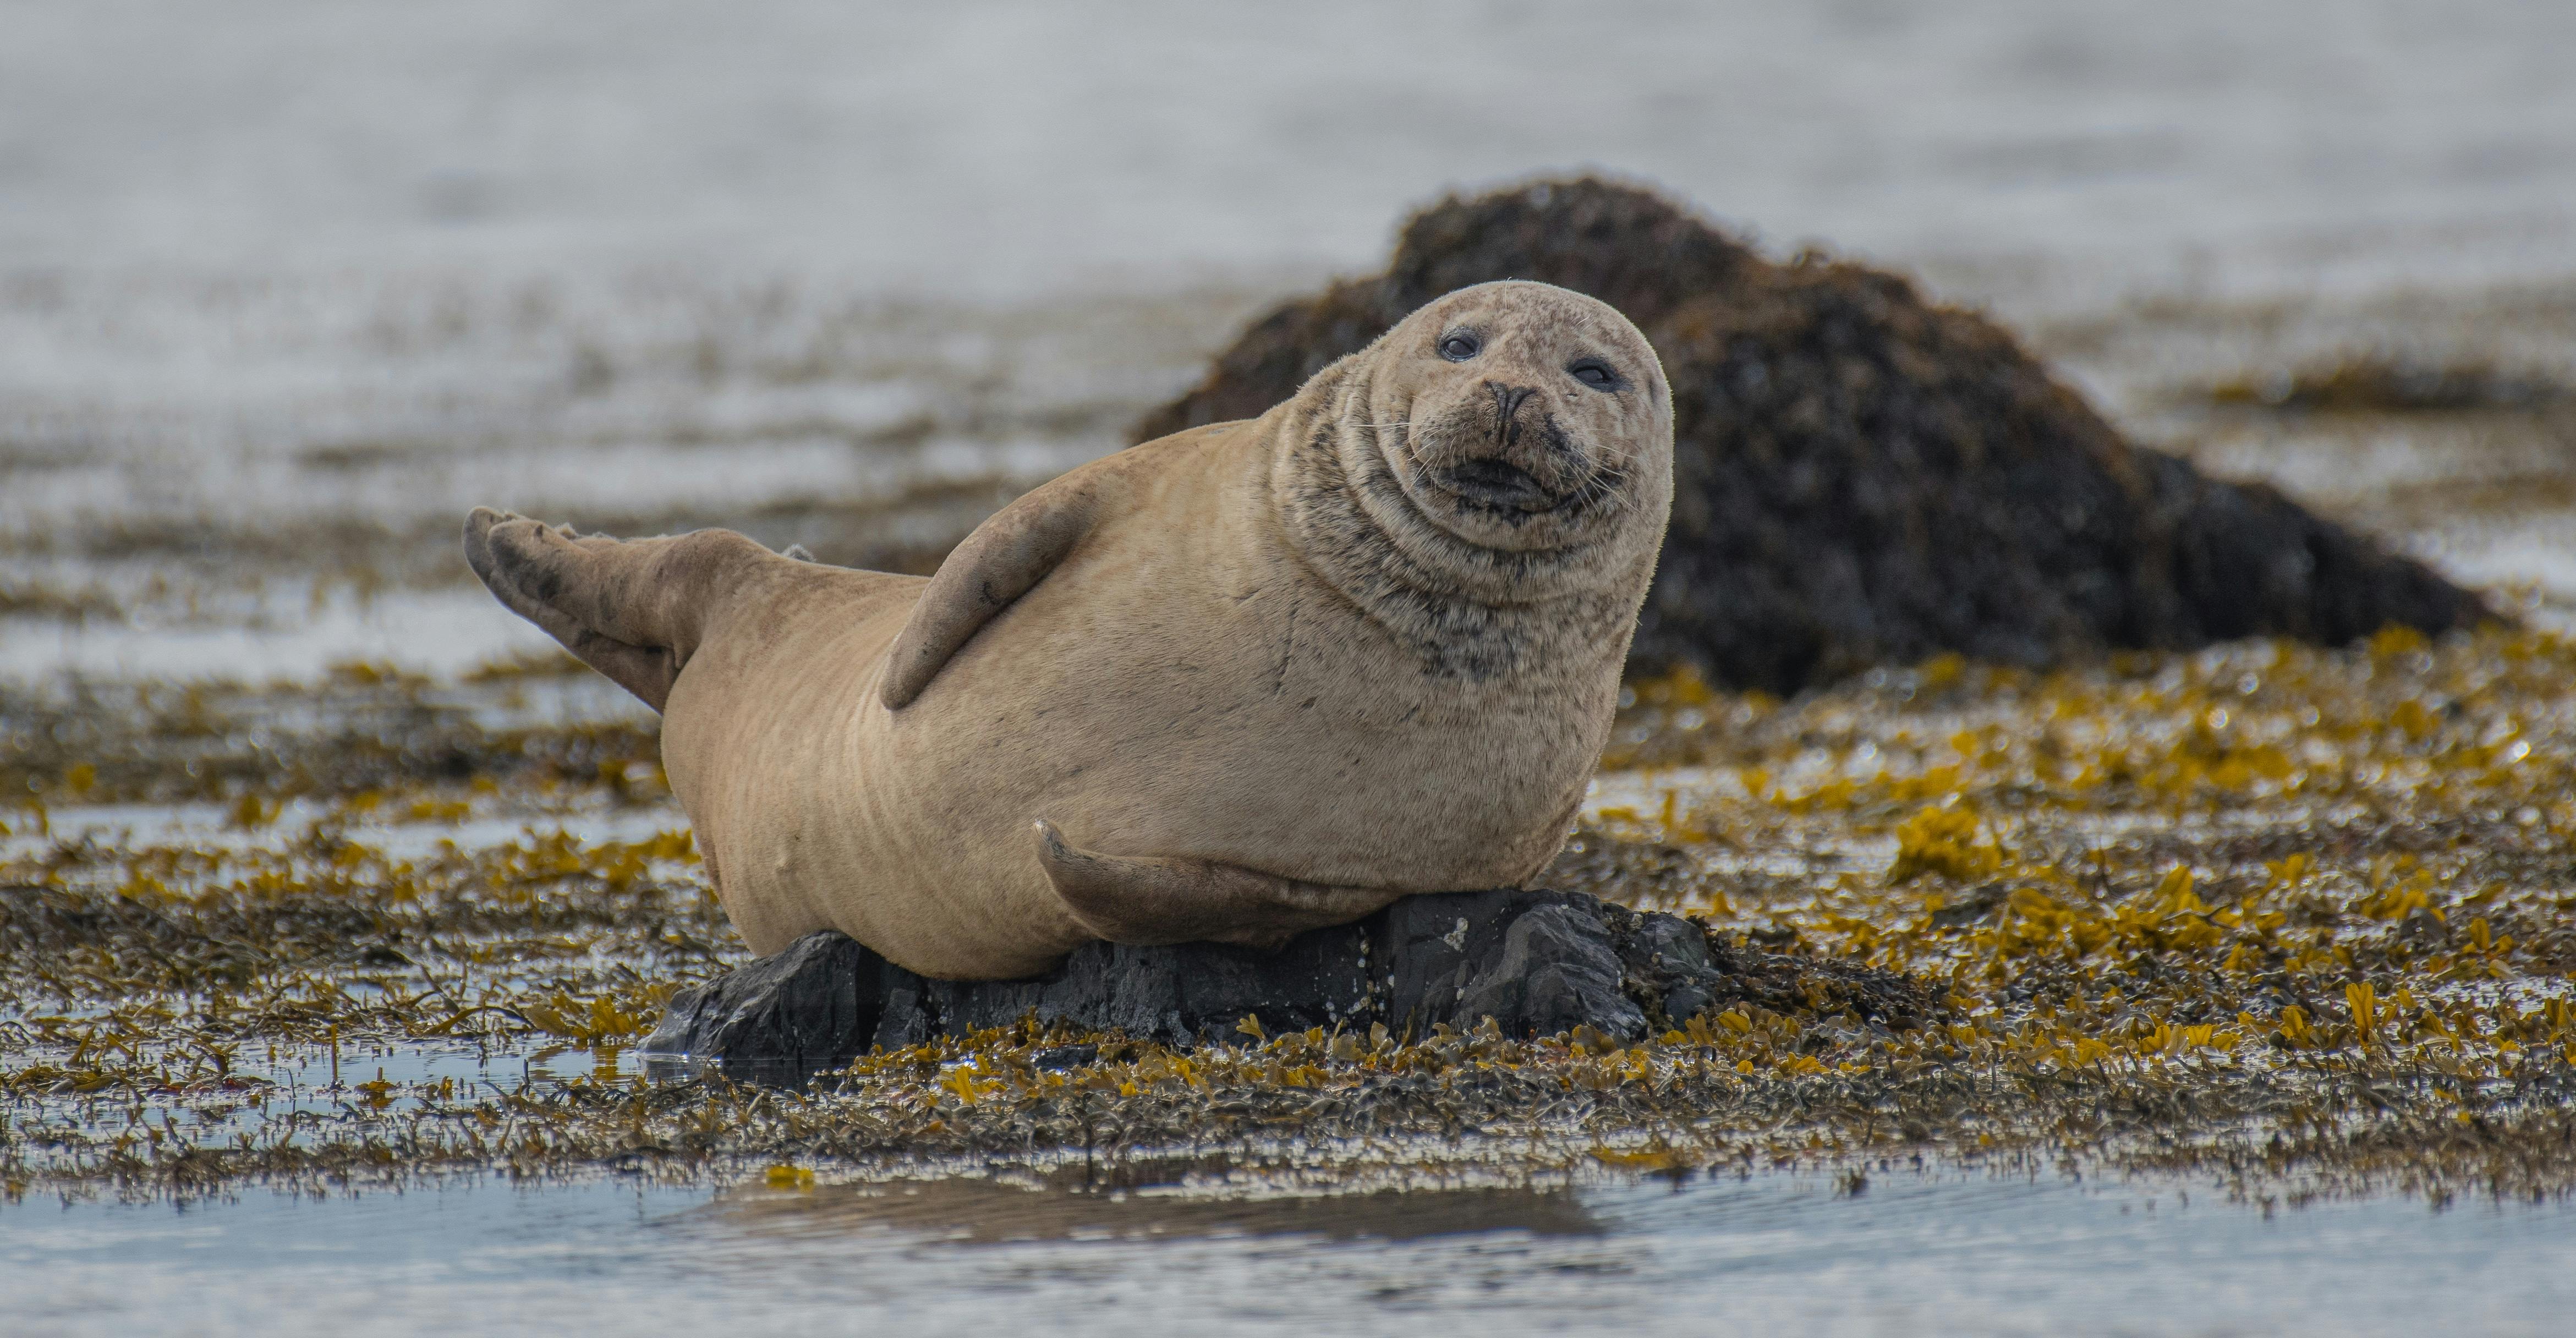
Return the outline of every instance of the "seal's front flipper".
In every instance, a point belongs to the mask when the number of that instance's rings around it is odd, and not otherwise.
[[[944,560],[924,591],[893,647],[880,697],[890,709],[900,709],[919,696],[946,663],[980,628],[1051,572],[1091,528],[1097,507],[1096,495],[1080,480],[1064,480],[1030,492],[984,522]]]
[[[1214,861],[1106,856],[1071,846],[1050,821],[1035,823],[1039,857],[1056,891],[1081,923],[1107,941],[1138,946],[1210,941],[1276,949],[1301,932],[1354,921],[1397,900],[1403,893],[1302,882]]]
[[[498,600],[557,639],[568,651],[660,711],[679,673],[697,647],[712,602],[739,588],[752,565],[786,561],[737,534],[713,529],[673,538],[626,540],[578,536],[570,530],[487,508],[477,508],[466,521],[464,542],[470,566]]]

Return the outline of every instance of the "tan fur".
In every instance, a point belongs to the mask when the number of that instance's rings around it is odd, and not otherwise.
[[[1301,929],[1357,918],[1406,893],[1520,884],[1544,868],[1562,843],[1609,729],[1623,659],[1671,504],[1671,409],[1662,368],[1634,326],[1602,303],[1545,285],[1509,282],[1467,288],[1430,304],[1257,420],[1195,429],[1098,460],[1020,499],[977,530],[930,580],[797,563],[723,531],[635,542],[585,538],[486,510],[468,522],[468,557],[501,599],[665,713],[665,764],[735,925],[761,954],[817,929],[838,928],[916,972],[955,979],[1026,976],[1086,940],[1276,942]],[[1626,384],[1605,392],[1568,370],[1596,358]],[[1444,339],[1479,336],[1473,357],[1443,356]]]

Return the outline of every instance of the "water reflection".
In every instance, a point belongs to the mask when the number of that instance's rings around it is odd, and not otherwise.
[[[1090,1242],[1292,1237],[1339,1243],[1372,1240],[1407,1242],[1445,1235],[1517,1233],[1538,1238],[1601,1235],[1602,1226],[1572,1190],[1504,1187],[1224,1196],[1173,1186],[1129,1190],[953,1179],[873,1185],[825,1186],[809,1192],[747,1191],[726,1195],[688,1215],[687,1228],[735,1232],[746,1241],[812,1241],[841,1235],[899,1233],[945,1244],[994,1245],[1055,1241]],[[1079,1169],[1058,1179],[1079,1180]]]

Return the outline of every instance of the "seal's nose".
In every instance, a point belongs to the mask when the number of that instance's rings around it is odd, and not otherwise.
[[[1489,381],[1484,384],[1494,398],[1497,409],[1496,437],[1499,444],[1509,446],[1518,436],[1516,413],[1520,405],[1536,393],[1535,388],[1509,386]]]
[[[1563,453],[1561,438],[1545,410],[1546,402],[1536,388],[1488,380],[1479,382],[1490,397],[1496,414],[1489,434],[1479,437],[1465,421],[1459,426],[1469,429],[1447,437],[1438,469],[1445,485],[1460,497],[1493,508],[1533,512],[1546,509],[1559,500],[1554,476],[1562,471],[1555,457]],[[1534,400],[1542,407],[1534,413],[1535,425],[1524,425],[1519,412]],[[1467,398],[1458,409],[1472,414],[1473,399]]]

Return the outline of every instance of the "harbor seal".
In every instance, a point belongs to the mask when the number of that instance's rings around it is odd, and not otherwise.
[[[753,951],[767,955],[812,930],[837,929],[920,975],[956,979],[1026,977],[1085,941],[1282,943],[1298,932],[1360,918],[1405,894],[1520,885],[1546,867],[1565,839],[1611,725],[1623,663],[1672,500],[1671,391],[1650,344],[1611,306],[1549,285],[1506,280],[1438,298],[1259,418],[1198,428],[1103,457],[1027,494],[979,526],[929,578],[839,569],[777,555],[727,530],[620,542],[479,508],[465,526],[470,565],[499,599],[664,714],[664,763],[726,911]]]

